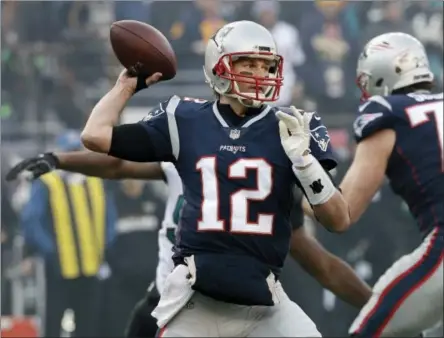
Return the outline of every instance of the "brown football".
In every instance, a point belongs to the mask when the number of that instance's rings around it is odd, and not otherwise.
[[[110,39],[113,50],[120,63],[127,69],[134,73],[149,76],[157,72],[163,73],[161,80],[169,80],[175,77],[177,69],[177,63],[175,54],[167,38],[157,29],[145,23],[133,20],[123,20],[112,23],[110,31]]]

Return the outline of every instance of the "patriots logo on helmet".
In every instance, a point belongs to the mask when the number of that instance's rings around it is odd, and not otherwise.
[[[312,139],[318,144],[320,149],[325,152],[328,148],[328,146],[330,142],[330,137],[328,133],[327,128],[324,126],[319,126],[314,129],[310,130]]]
[[[219,46],[224,38],[232,31],[234,27],[228,26],[223,26],[215,32],[215,33],[211,39],[215,42],[217,46]]]

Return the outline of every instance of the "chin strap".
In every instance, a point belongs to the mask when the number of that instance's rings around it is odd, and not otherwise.
[[[247,99],[242,97],[236,96],[240,103],[245,106],[249,108],[258,108],[263,105],[263,102],[258,100],[251,99]],[[246,100],[250,100],[252,101],[252,105],[246,104],[244,101]]]

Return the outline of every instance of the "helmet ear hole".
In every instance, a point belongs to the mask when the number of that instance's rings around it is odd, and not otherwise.
[[[377,87],[381,87],[383,83],[383,78],[380,78],[376,81],[375,86]]]

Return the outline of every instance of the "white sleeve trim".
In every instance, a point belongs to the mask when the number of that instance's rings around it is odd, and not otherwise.
[[[180,98],[175,95],[170,99],[166,108],[166,113],[167,113],[169,133],[173,156],[178,160],[180,150],[180,146],[178,128],[176,119],[175,114],[177,107],[180,102]]]

